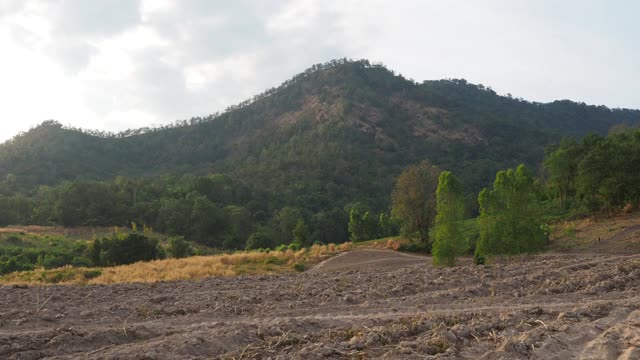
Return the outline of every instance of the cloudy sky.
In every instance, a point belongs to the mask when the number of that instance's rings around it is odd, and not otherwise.
[[[539,0],[419,1],[356,0],[224,0],[0,0],[0,142],[49,118],[78,127],[113,131],[172,122],[176,120],[210,114],[276,85],[313,64],[343,57],[378,61],[414,80],[460,78],[494,87],[496,91],[535,101],[569,99],[614,107],[640,108],[640,1]]]

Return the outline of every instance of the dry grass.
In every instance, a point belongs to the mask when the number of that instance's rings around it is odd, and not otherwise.
[[[14,233],[38,235],[52,235],[63,236],[71,238],[75,238],[90,239],[97,236],[113,233],[115,228],[113,227],[75,227],[49,226],[29,225],[25,226],[21,225],[12,225],[0,228],[0,234],[9,234]],[[126,231],[129,229],[123,228],[119,228],[120,231]]]
[[[197,256],[180,259],[167,259],[99,269],[93,268],[74,268],[69,266],[52,270],[38,270],[13,273],[0,277],[0,283],[13,284],[48,284],[52,283],[67,284],[104,284],[185,280],[199,279],[214,276],[233,276],[245,274],[267,274],[289,272],[293,272],[296,264],[301,264],[311,265],[319,262],[328,257],[350,249],[351,243],[347,243],[339,245],[332,244],[321,246],[316,244],[310,248],[297,251],[245,252],[208,256]]]
[[[640,212],[637,211],[629,214],[623,214],[615,217],[602,219],[596,221],[592,218],[588,218],[577,220],[557,223],[552,235],[551,249],[557,251],[565,251],[569,250],[580,251],[580,250],[589,251],[599,247],[607,248],[602,250],[621,251],[625,250],[627,246],[635,245],[640,239],[636,232],[627,232],[627,230],[640,225]]]

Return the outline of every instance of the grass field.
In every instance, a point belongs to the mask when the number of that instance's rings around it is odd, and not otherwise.
[[[351,243],[336,245],[315,245],[310,248],[297,251],[292,250],[263,252],[243,252],[206,256],[196,256],[180,259],[167,259],[106,268],[94,268],[66,266],[61,268],[48,270],[40,269],[11,273],[0,277],[0,283],[11,284],[102,284],[167,281],[173,280],[198,279],[213,276],[231,276],[249,274],[267,274],[300,271],[333,255],[351,249]]]

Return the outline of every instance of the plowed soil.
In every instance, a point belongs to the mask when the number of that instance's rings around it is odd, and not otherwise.
[[[489,266],[473,266],[470,259],[463,259],[456,268],[439,268],[431,265],[430,258],[380,250],[355,250],[328,260],[305,273],[267,276],[251,276],[146,284],[28,287],[5,286],[0,289],[0,359],[312,359],[331,358],[358,359],[373,358],[398,359],[640,359],[640,255],[544,255],[497,261]]]

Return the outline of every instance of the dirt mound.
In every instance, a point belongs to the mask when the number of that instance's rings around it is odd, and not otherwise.
[[[37,287],[5,286],[0,291],[0,359],[271,359],[370,358],[403,359],[445,358],[455,359],[637,359],[640,354],[640,255],[546,255],[520,258],[479,267],[471,265],[469,258],[454,268],[433,268],[428,258],[379,251],[359,250],[333,259],[306,273],[266,276],[250,276],[142,284]]]
[[[431,259],[426,257],[396,252],[380,250],[367,249],[363,250],[346,252],[334,257],[327,259],[309,271],[314,272],[323,272],[366,269],[371,267],[375,267],[386,270],[392,270],[407,266],[431,261]]]

